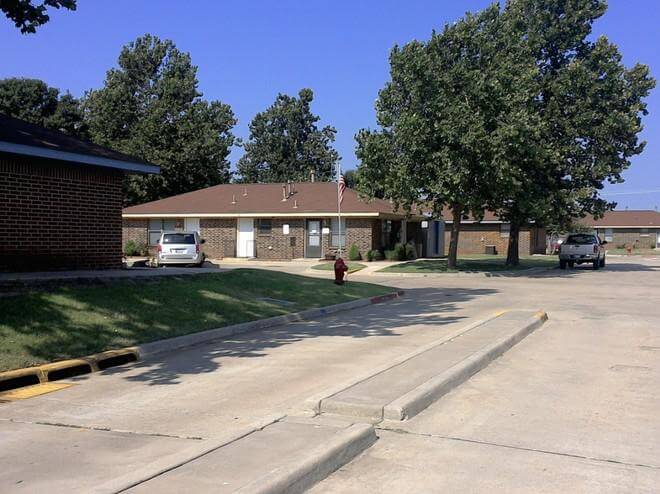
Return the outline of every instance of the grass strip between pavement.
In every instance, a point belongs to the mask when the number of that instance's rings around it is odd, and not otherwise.
[[[251,269],[238,269],[226,273],[189,276],[178,278],[154,278],[151,282],[123,280],[106,286],[64,287],[48,292],[31,292],[12,297],[0,298],[0,371],[15,369],[57,360],[78,357],[115,348],[120,348],[244,322],[391,293],[390,287],[352,281],[343,286],[337,286],[332,281],[271,271]]]
[[[412,261],[398,264],[381,269],[379,272],[408,273],[440,273],[463,272],[497,272],[518,271],[533,268],[541,267],[550,268],[558,266],[558,260],[556,256],[535,256],[521,257],[519,266],[505,266],[505,257],[497,256],[470,256],[468,257],[462,257],[457,260],[457,269],[449,269],[447,263],[447,259],[428,259]]]
[[[317,270],[330,271],[334,271],[334,261],[330,262],[326,262],[312,266],[312,269]],[[366,267],[366,265],[361,263],[353,262],[348,262],[347,264],[349,269],[347,273],[352,273],[360,270]]]

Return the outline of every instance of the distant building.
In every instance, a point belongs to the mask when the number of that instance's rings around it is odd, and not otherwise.
[[[581,223],[593,228],[602,239],[608,242],[607,248],[624,248],[629,245],[638,248],[660,248],[660,212],[652,210],[617,210],[606,212],[603,218],[596,220],[592,218],[585,218]]]

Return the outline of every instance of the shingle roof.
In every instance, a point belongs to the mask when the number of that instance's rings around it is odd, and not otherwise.
[[[293,193],[283,200],[283,183],[261,184],[223,184],[127,208],[123,210],[123,215],[172,215],[176,214],[187,215],[218,215],[251,214],[262,215],[297,214],[302,215],[324,213],[334,214],[337,210],[337,184],[333,182],[292,183]],[[347,214],[364,214],[368,216],[385,215],[404,216],[402,211],[396,212],[389,201],[378,199],[369,202],[360,199],[356,191],[346,188],[341,211]]]
[[[655,227],[660,228],[660,212],[652,210],[617,210],[606,212],[603,218],[596,220],[591,217],[586,218],[581,222],[593,227],[637,227],[642,228]]]
[[[159,173],[159,167],[145,162],[141,160],[89,142],[69,136],[61,132],[52,130],[11,117],[0,114],[0,152],[39,157],[105,167],[114,168],[143,173]]]

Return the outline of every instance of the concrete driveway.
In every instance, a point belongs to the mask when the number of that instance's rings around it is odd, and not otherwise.
[[[610,492],[660,492],[660,352],[660,312],[657,295],[660,291],[660,263],[656,260],[614,260],[606,270],[595,272],[581,269],[566,273],[547,273],[536,278],[507,280],[504,288],[501,280],[486,279],[483,286],[502,291],[493,299],[504,296],[512,303],[540,304],[549,312],[551,321],[484,370],[405,424],[383,425],[378,442],[357,459],[316,486],[313,493],[418,492]],[[463,280],[448,282],[463,287]]]
[[[67,389],[25,400],[0,404],[0,492],[83,492],[106,480],[158,458],[239,429],[269,414],[294,412],[306,398],[435,340],[472,321],[506,308],[544,308],[552,318],[548,324],[498,361],[396,431],[382,430],[380,440],[364,455],[317,486],[318,492],[381,492],[496,491],[647,492],[660,483],[660,434],[656,417],[660,409],[660,327],[660,311],[655,294],[660,293],[660,263],[656,260],[612,260],[606,270],[553,271],[520,277],[436,276],[421,278],[358,276],[352,278],[406,288],[407,296],[387,305],[373,306],[317,321],[303,322],[247,335],[78,379]]]

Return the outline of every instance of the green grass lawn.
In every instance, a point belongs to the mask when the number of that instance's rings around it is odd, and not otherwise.
[[[32,292],[0,300],[0,371],[24,367],[62,359],[82,356],[105,350],[168,338],[204,330],[387,293],[394,289],[372,284],[351,282],[343,286],[334,285],[331,281],[263,270],[239,269],[221,274],[203,274],[175,279],[164,278],[151,282],[120,282],[107,286],[61,288],[51,292]],[[285,305],[259,299],[264,297],[291,302]]]
[[[334,262],[325,262],[323,263],[312,266],[312,269],[318,270],[329,271],[334,271]],[[349,268],[348,273],[352,273],[360,270],[366,267],[366,265],[361,263],[355,262],[348,262],[347,264]]]
[[[556,256],[542,256],[544,257],[531,256],[521,257],[519,266],[511,267],[505,265],[505,257],[497,256],[476,255],[458,258],[457,269],[449,269],[447,265],[447,259],[420,260],[407,262],[389,266],[378,271],[381,272],[420,273],[465,272],[495,272],[518,271],[538,267],[554,267],[558,265],[558,261]]]

